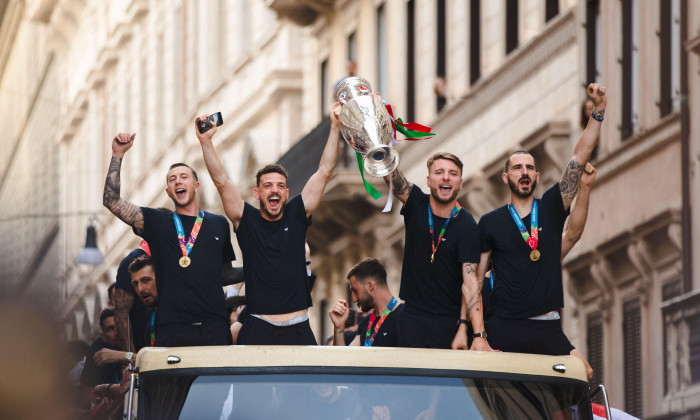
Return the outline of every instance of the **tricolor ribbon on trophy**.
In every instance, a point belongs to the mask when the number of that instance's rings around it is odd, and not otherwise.
[[[378,199],[382,195],[364,178],[364,173],[377,177],[383,177],[390,174],[399,166],[399,154],[392,146],[397,143],[396,132],[402,133],[407,140],[420,140],[429,138],[435,135],[430,128],[416,123],[405,123],[399,118],[394,117],[391,105],[384,103],[382,99],[378,94],[374,94],[368,81],[359,77],[349,77],[338,82],[333,93],[334,101],[341,102],[342,108],[339,117],[340,130],[347,144],[355,150],[365,189],[374,199]],[[390,182],[390,190],[387,204],[383,211],[390,211],[393,199],[393,187]]]

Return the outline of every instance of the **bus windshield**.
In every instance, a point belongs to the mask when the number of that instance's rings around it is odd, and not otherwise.
[[[433,414],[427,418],[450,419],[544,419],[567,420],[592,418],[590,402],[587,397],[587,385],[579,381],[564,381],[542,376],[530,378],[523,376],[484,379],[459,377],[296,373],[264,373],[255,375],[243,374],[182,377],[172,375],[144,377],[140,407],[145,418],[266,419],[414,419]]]

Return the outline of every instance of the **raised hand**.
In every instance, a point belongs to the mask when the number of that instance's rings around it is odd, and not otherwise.
[[[339,299],[329,312],[330,317],[333,324],[335,328],[342,328],[347,320],[349,316],[349,307],[347,301],[343,299]]]
[[[195,132],[197,137],[201,142],[205,140],[210,140],[216,132],[217,128],[216,124],[211,124],[212,127],[204,133],[200,133],[198,127],[199,122],[207,119],[210,115],[203,115],[196,118],[195,123]]]
[[[114,155],[121,157],[132,147],[135,137],[135,133],[131,134],[127,133],[120,133],[116,135],[112,142],[112,151]]]
[[[591,83],[587,89],[587,94],[593,102],[595,109],[600,112],[605,110],[607,102],[607,96],[606,98],[605,88],[597,83]]]
[[[337,127],[339,127],[339,116],[342,109],[342,106],[340,102],[336,102],[333,106],[330,114],[331,122],[332,126]]]
[[[590,188],[593,184],[595,180],[597,172],[596,168],[589,162],[588,162],[581,176],[580,182],[582,187],[586,187]]]

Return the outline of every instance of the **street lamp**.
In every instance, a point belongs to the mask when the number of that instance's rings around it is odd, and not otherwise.
[[[97,247],[96,240],[96,230],[93,224],[89,224],[87,231],[85,247],[81,249],[75,261],[80,264],[93,265],[98,265],[104,263],[104,257]]]

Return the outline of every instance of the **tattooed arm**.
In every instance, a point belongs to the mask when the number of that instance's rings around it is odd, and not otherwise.
[[[128,317],[129,313],[133,307],[135,297],[133,293],[120,288],[116,287],[114,291],[115,317],[115,324],[117,332],[117,336],[119,341],[119,349],[126,351],[133,351],[134,347],[133,341],[133,337],[129,336],[128,331]]]
[[[581,174],[591,156],[594,149],[597,144],[601,126],[602,123],[590,117],[587,126],[575,146],[573,155],[566,168],[563,176],[560,182],[560,190],[565,209],[568,209],[577,193]],[[596,83],[592,83],[588,86],[587,93],[594,104],[594,109],[599,112],[605,111],[607,100],[605,92],[605,88]]]
[[[477,278],[477,264],[473,263],[463,263],[462,273],[463,275],[463,283],[462,290],[463,298],[466,303],[466,310],[468,313],[474,333],[477,333],[485,331],[483,316],[483,307],[481,297],[481,290],[482,280]],[[491,351],[492,350],[485,338],[475,337],[472,344],[471,350]],[[460,324],[460,328],[464,328],[466,333],[466,326]]]
[[[103,195],[103,205],[109,209],[112,213],[127,224],[135,228],[140,229],[144,229],[144,220],[142,211],[139,207],[120,197],[120,177],[121,163],[124,155],[131,147],[135,138],[135,134],[130,135],[125,133],[120,133],[112,140],[112,157],[106,179]]]
[[[394,196],[398,198],[401,202],[405,204],[409,196],[413,184],[408,181],[407,180],[400,169],[396,168],[391,174],[384,177],[386,184],[390,185],[390,179],[393,184],[393,192]]]
[[[561,260],[563,260],[568,253],[578,241],[581,237],[587,220],[591,189],[597,172],[594,166],[588,163],[585,168],[581,178],[580,186],[576,201],[571,210],[562,238]]]

